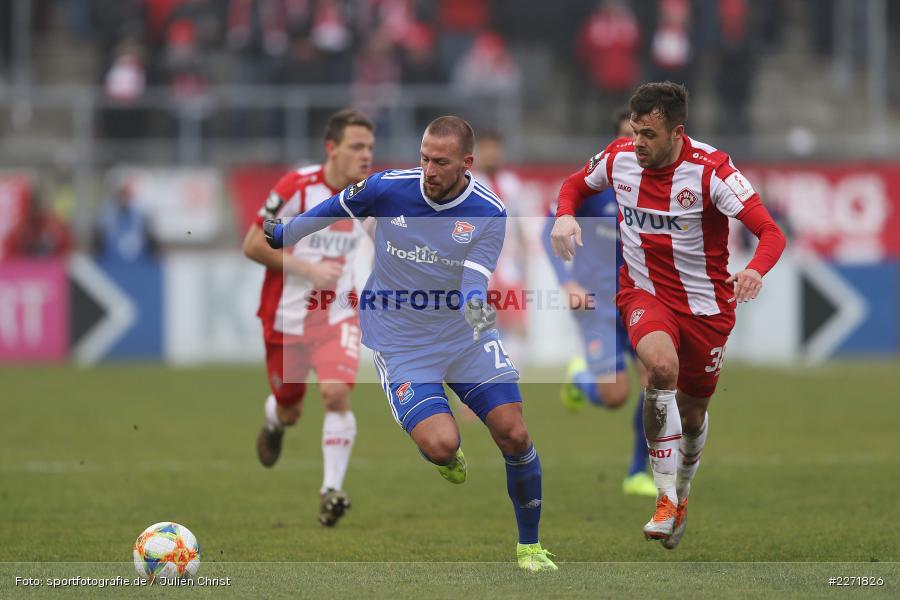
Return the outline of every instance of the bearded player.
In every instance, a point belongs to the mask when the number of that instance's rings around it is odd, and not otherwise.
[[[646,387],[646,373],[639,361],[634,360],[627,334],[616,309],[611,301],[617,290],[615,271],[623,262],[617,224],[611,217],[618,213],[614,189],[606,189],[583,203],[575,216],[583,230],[585,249],[568,264],[554,254],[551,243],[552,217],[547,219],[542,237],[547,254],[561,287],[565,292],[582,340],[582,354],[570,361],[565,383],[561,388],[560,395],[564,406],[575,414],[587,404],[613,410],[623,406],[631,394],[631,386],[626,366],[626,358],[633,363],[642,387]],[[657,493],[655,483],[647,470],[648,460],[643,421],[643,390],[636,403],[632,425],[634,432],[631,461],[622,488],[624,494],[655,497]],[[631,138],[630,112],[626,107],[616,111],[613,120],[613,135],[617,138]],[[591,295],[599,301],[589,308]],[[615,252],[615,264],[609,259]]]
[[[323,476],[319,521],[323,526],[333,526],[350,506],[350,499],[342,486],[358,427],[348,398],[357,374],[360,336],[357,309],[348,303],[332,303],[324,307],[308,301],[326,290],[346,296],[353,288],[353,264],[358,245],[364,233],[360,225],[351,221],[337,223],[284,251],[270,249],[261,228],[265,220],[304,213],[349,185],[367,177],[373,158],[374,126],[363,114],[352,110],[343,110],[333,114],[326,125],[325,140],[326,163],[289,172],[276,184],[247,234],[243,246],[245,256],[267,267],[258,314],[262,322],[270,393],[265,400],[265,423],[257,439],[258,458],[265,467],[272,467],[280,456],[285,428],[295,425],[300,417],[309,371],[315,371],[319,384],[319,393],[325,410],[322,431]]]
[[[517,371],[505,350],[496,326],[496,311],[487,302],[487,285],[496,266],[505,235],[506,210],[502,201],[471,174],[475,136],[470,124],[458,117],[448,116],[432,120],[422,138],[419,169],[382,171],[360,181],[311,210],[288,221],[269,220],[264,223],[265,236],[273,248],[297,242],[334,222],[376,217],[374,268],[359,300],[363,343],[375,351],[375,363],[395,421],[415,442],[421,454],[436,467],[443,478],[460,485],[467,479],[467,464],[460,446],[460,431],[450,409],[444,382],[483,421],[506,462],[506,483],[518,528],[517,561],[520,568],[530,571],[554,571],[558,569],[538,540],[542,501],[542,466],[524,419]]]
[[[644,427],[657,494],[656,512],[642,530],[647,540],[660,540],[665,548],[674,549],[684,536],[689,495],[709,430],[707,409],[722,367],[726,343],[734,325],[736,304],[754,299],[762,288],[762,277],[775,265],[785,246],[785,238],[756,193],[725,153],[688,137],[684,132],[688,113],[686,88],[666,82],[645,84],[629,99],[630,119],[634,137],[617,139],[564,182],[559,194],[557,216],[551,236],[554,251],[561,259],[570,260],[581,243],[581,231],[573,215],[585,199],[606,188],[615,189],[625,265],[620,269],[617,305],[632,345],[649,374],[644,403]],[[760,241],[753,257],[742,271],[728,274],[728,217],[738,218]]]

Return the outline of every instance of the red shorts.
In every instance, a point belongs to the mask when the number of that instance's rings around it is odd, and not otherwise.
[[[634,288],[620,290],[616,297],[617,306],[633,348],[647,334],[656,331],[663,331],[671,337],[677,352],[679,361],[678,389],[688,395],[700,398],[710,397],[714,393],[723,363],[725,346],[735,322],[734,312],[709,316],[687,315],[675,312],[664,305],[654,296],[646,291]]]
[[[358,319],[346,319],[338,324],[312,328],[302,336],[282,336],[274,332],[270,333],[266,342],[266,360],[268,380],[272,392],[279,404],[288,406],[300,403],[304,397],[309,370],[315,371],[318,381],[334,381],[344,383],[353,388],[358,368],[360,345],[360,333]]]

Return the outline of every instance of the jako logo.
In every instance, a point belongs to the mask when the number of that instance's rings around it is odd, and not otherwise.
[[[685,230],[686,226],[683,227],[677,222],[678,216],[662,215],[649,213],[628,207],[623,207],[623,222],[629,226],[637,225],[641,229],[649,228],[655,230]]]
[[[411,386],[411,382],[407,381],[399,386],[398,387],[395,392],[398,400],[401,405],[404,404],[414,397],[414,391]]]
[[[629,322],[629,326],[633,326],[640,320],[643,315],[645,311],[644,309],[637,309],[632,312]]]
[[[632,187],[621,183],[617,184],[617,189],[624,191],[629,193],[632,192]]]

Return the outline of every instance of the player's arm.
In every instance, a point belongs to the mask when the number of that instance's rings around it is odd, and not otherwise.
[[[266,220],[263,226],[264,235],[270,247],[277,248],[293,245],[305,237],[330,225],[340,219],[349,218],[363,219],[369,216],[374,216],[374,206],[378,193],[378,186],[382,173],[378,173],[345,189],[311,209],[283,223],[274,219]]]
[[[743,270],[731,275],[726,282],[734,284],[735,300],[740,303],[755,299],[762,288],[762,279],[776,264],[786,245],[785,236],[761,201],[760,197],[740,172],[736,170],[729,161],[716,169],[711,181],[711,195],[716,206],[723,214],[737,218],[758,238],[759,242],[753,257]]]
[[[733,274],[726,282],[735,284],[735,298],[737,302],[745,302],[756,298],[762,286],[762,277],[770,271],[778,261],[786,245],[786,238],[763,203],[759,202],[753,206],[749,206],[736,216],[758,238],[759,242],[754,255],[743,271]]]
[[[367,217],[362,223],[361,227],[368,237],[373,240],[375,239],[375,231],[377,222],[374,217]]]
[[[282,177],[273,188],[257,215],[256,221],[249,229],[244,239],[243,248],[244,255],[269,269],[306,278],[318,288],[330,287],[340,277],[341,271],[340,266],[330,261],[314,263],[299,258],[290,253],[286,253],[270,248],[265,238],[263,227],[266,219],[273,219],[286,210],[294,213],[301,210],[299,187],[302,179],[298,172],[291,172]]]
[[[569,307],[574,310],[588,306],[587,295],[588,291],[574,279],[571,269],[567,263],[557,256],[552,246],[551,239],[551,232],[555,221],[552,212],[545,224],[542,235],[542,242],[549,261],[555,273],[561,288],[566,294]]]
[[[571,270],[563,260],[554,251],[551,239],[551,233],[555,222],[554,211],[549,216],[546,220],[543,230],[541,238],[545,253],[552,267],[560,285],[563,285],[572,280],[572,275]]]
[[[504,242],[506,227],[506,216],[505,212],[497,216],[479,219],[476,224],[483,229],[481,234],[477,236],[464,261],[461,282],[461,292],[465,300],[464,315],[466,320],[472,328],[475,341],[479,338],[481,332],[493,328],[496,323],[496,310],[487,303],[487,285],[495,269]]]
[[[243,253],[249,258],[269,269],[303,277],[311,281],[316,288],[327,288],[333,285],[340,277],[343,268],[337,263],[332,261],[324,261],[315,263],[303,260],[290,253],[270,248],[264,236],[263,229],[257,224],[253,224],[249,229],[243,243]]]
[[[563,260],[568,261],[574,257],[575,253],[574,239],[575,244],[582,246],[581,230],[574,216],[583,203],[585,199],[610,186],[607,177],[607,162],[610,158],[611,145],[605,150],[591,158],[584,168],[572,174],[564,180],[558,195],[556,214],[557,218],[550,235],[553,252]]]

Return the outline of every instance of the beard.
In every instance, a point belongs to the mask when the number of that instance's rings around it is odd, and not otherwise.
[[[442,201],[447,195],[459,182],[459,176],[447,185],[429,189],[427,185],[423,187],[425,194],[431,201]]]
[[[641,164],[641,167],[647,169],[655,169],[660,167],[671,153],[672,147],[667,148],[657,153],[648,153],[648,155],[642,159],[638,157],[639,164],[643,160],[645,164]]]

